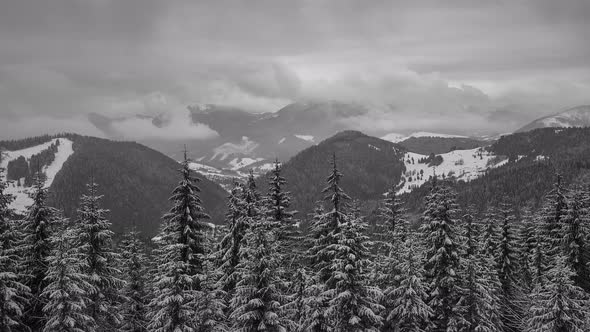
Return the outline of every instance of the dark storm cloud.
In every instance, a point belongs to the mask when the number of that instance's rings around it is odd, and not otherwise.
[[[590,2],[585,0],[462,1],[371,1],[349,0],[306,1],[74,0],[20,1],[0,1],[0,136],[22,135],[39,130],[51,131],[72,130],[95,133],[85,117],[93,112],[111,116],[152,115],[164,113],[176,125],[187,121],[186,105],[192,103],[215,103],[241,107],[253,111],[272,111],[292,101],[310,99],[333,99],[368,103],[375,110],[359,121],[367,126],[408,120],[417,114],[430,114],[431,121],[421,125],[432,127],[468,126],[505,128],[505,122],[526,120],[570,106],[590,102],[590,20]],[[204,137],[215,134],[203,126],[158,132],[165,137]],[[123,129],[138,137],[144,137],[149,131],[144,123],[127,123]],[[462,116],[470,121],[458,124],[447,118]],[[13,130],[15,123],[24,128]],[[45,122],[45,127],[33,123]]]

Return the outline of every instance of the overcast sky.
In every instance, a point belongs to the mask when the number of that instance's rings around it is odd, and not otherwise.
[[[405,1],[327,0],[292,1],[154,0],[0,0],[0,138],[66,130],[101,135],[87,120],[87,114],[93,112],[115,117],[137,114],[170,114],[174,127],[156,134],[165,137],[207,137],[213,133],[205,126],[190,126],[186,120],[186,105],[210,103],[236,106],[252,111],[274,111],[293,101],[319,99],[363,102],[376,110],[361,120],[367,127],[384,123],[379,119],[410,121],[412,116],[431,118],[424,126],[452,129],[472,125],[477,131],[489,126],[499,130],[531,119],[590,101],[590,0]],[[135,123],[132,127],[140,137],[151,130]],[[453,118],[470,120],[457,122]]]

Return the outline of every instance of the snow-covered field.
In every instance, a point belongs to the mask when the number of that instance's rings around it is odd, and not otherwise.
[[[487,169],[502,166],[508,161],[507,159],[491,164],[496,156],[487,152],[482,148],[465,150],[456,150],[448,153],[442,154],[443,162],[438,166],[429,166],[425,163],[418,163],[419,159],[428,157],[429,156],[409,152],[405,154],[404,160],[406,171],[402,176],[401,182],[404,186],[399,189],[399,193],[409,192],[414,188],[423,185],[435,172],[437,176],[442,176],[443,174],[447,177],[452,176],[459,180],[470,181],[482,175]]]
[[[2,160],[0,167],[6,169],[9,162],[23,156],[28,160],[34,155],[39,153],[49,148],[54,143],[59,140],[60,144],[55,155],[55,160],[49,165],[43,168],[43,172],[46,176],[46,187],[50,187],[56,175],[70,156],[74,153],[73,148],[73,142],[65,138],[57,138],[45,143],[37,146],[15,151],[2,151]],[[19,187],[14,183],[9,183],[6,193],[13,195],[15,199],[10,206],[13,209],[18,212],[24,212],[28,206],[32,204],[32,200],[29,195],[33,188]],[[3,180],[6,180],[6,173],[3,173]]]

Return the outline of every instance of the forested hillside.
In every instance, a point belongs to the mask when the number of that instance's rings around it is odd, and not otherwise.
[[[113,223],[113,231],[120,233],[134,225],[146,236],[153,236],[157,231],[162,215],[169,207],[167,201],[171,189],[178,181],[177,175],[180,164],[159,152],[133,142],[121,142],[72,134],[58,135],[72,140],[74,152],[57,173],[48,192],[49,204],[64,211],[66,217],[75,218],[81,194],[85,192],[85,185],[92,177],[98,185],[98,193],[105,195],[104,206],[110,210],[108,217]],[[220,223],[223,218],[222,208],[226,193],[219,185],[204,178],[200,181],[204,205],[212,215],[212,222]],[[0,142],[0,145],[9,150],[26,148],[48,141],[54,137],[44,136],[20,141]],[[33,175],[29,172],[28,179]]]
[[[564,182],[569,184],[586,175],[590,170],[590,128],[576,128],[562,129],[546,128],[504,136],[488,148],[492,153],[509,157],[509,162],[502,167],[488,170],[485,175],[467,183],[451,181],[448,183],[458,192],[457,199],[463,205],[475,205],[480,212],[489,205],[493,205],[502,200],[508,198],[522,208],[528,205],[539,206],[543,196],[551,187],[555,179],[555,173],[561,174]],[[428,194],[428,188],[424,187],[416,189],[403,197],[409,209],[413,211],[419,211],[422,198]]]
[[[303,216],[312,211],[317,201],[322,199],[323,179],[330,166],[329,162],[333,155],[337,155],[339,166],[342,171],[350,175],[342,180],[342,187],[357,199],[363,201],[378,199],[394,184],[398,184],[402,173],[405,169],[402,159],[404,151],[399,145],[360,133],[356,131],[344,131],[322,142],[303,151],[284,164],[284,174],[289,180],[289,189],[293,194],[295,209],[301,212]]]

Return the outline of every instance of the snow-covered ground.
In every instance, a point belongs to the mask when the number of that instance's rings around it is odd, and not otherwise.
[[[6,169],[9,162],[23,156],[28,160],[34,155],[39,153],[47,149],[58,140],[61,142],[55,155],[55,160],[49,165],[44,167],[42,171],[46,176],[46,181],[45,186],[50,187],[56,175],[61,169],[69,157],[74,153],[73,148],[73,142],[65,138],[56,138],[46,143],[25,149],[14,151],[2,151],[2,160],[0,167]],[[33,188],[28,187],[20,187],[13,183],[9,183],[6,193],[13,195],[15,199],[9,207],[18,212],[24,212],[28,206],[32,204],[32,200],[29,195]],[[6,173],[3,173],[3,180],[6,180]]]
[[[508,161],[507,159],[494,163],[496,156],[480,148],[466,150],[457,150],[439,155],[443,158],[443,162],[438,166],[428,166],[428,164],[418,162],[419,159],[428,157],[429,156],[409,152],[405,154],[404,160],[406,171],[402,176],[401,182],[404,186],[399,189],[399,193],[409,192],[414,188],[422,185],[435,173],[439,176],[445,175],[445,177],[452,176],[459,180],[470,181],[482,175],[488,169],[498,167],[503,165]]]

